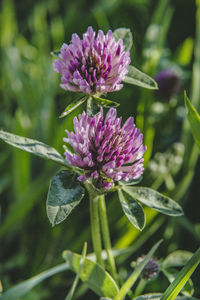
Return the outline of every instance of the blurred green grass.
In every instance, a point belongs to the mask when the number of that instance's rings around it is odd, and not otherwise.
[[[179,0],[172,1],[166,0],[150,0],[54,1],[22,1],[5,0],[1,1],[0,21],[0,127],[11,132],[40,140],[54,147],[62,153],[62,139],[65,128],[72,129],[73,116],[82,110],[82,106],[68,117],[61,120],[57,117],[76,96],[60,89],[58,76],[52,70],[52,58],[49,52],[60,48],[63,42],[70,42],[72,33],[76,32],[81,35],[91,24],[96,30],[100,28],[104,30],[128,27],[133,31],[134,46],[131,51],[132,63],[153,77],[162,67],[177,65],[182,70],[183,87],[190,91],[193,60],[192,47],[195,37],[195,1]],[[150,185],[155,184],[164,192],[172,196],[183,204],[187,219],[166,218],[147,208],[148,225],[141,234],[129,224],[123,216],[115,195],[111,195],[107,201],[110,226],[114,245],[119,248],[131,246],[135,242],[137,247],[118,259],[120,272],[127,275],[130,260],[146,252],[159,239],[164,235],[165,244],[160,251],[160,258],[177,248],[194,251],[199,243],[200,239],[199,223],[197,194],[199,190],[199,163],[196,151],[192,156],[193,143],[182,112],[184,107],[182,91],[175,100],[168,103],[159,102],[168,111],[160,115],[152,110],[152,104],[159,101],[153,92],[127,85],[119,93],[110,93],[107,98],[120,102],[119,113],[125,120],[129,115],[133,115],[144,134],[144,138],[148,148],[145,163],[147,167],[142,184]],[[50,178],[58,170],[53,164],[34,157],[19,150],[14,149],[0,142],[0,250],[0,278],[5,289],[44,270],[62,262],[61,254],[64,249],[80,252],[84,241],[89,241],[89,251],[91,251],[88,204],[86,197],[67,221],[53,228],[49,225],[45,210],[45,202]],[[188,145],[188,152],[176,174],[170,174],[176,185],[170,190],[165,178],[157,182],[158,174],[148,168],[149,162],[157,152],[165,153],[172,147],[173,143],[182,141]],[[69,272],[52,278],[35,289],[23,299],[63,299],[73,279]],[[200,107],[200,93],[193,88],[196,107]],[[159,284],[155,281],[151,288],[155,290]],[[163,280],[160,288],[164,289],[167,283]],[[88,292],[87,298],[92,300],[93,294]],[[199,276],[195,275],[194,282],[199,281]],[[191,42],[186,44],[188,37]],[[200,291],[198,287],[196,296]]]

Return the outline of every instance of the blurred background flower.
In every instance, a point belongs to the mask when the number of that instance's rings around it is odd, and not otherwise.
[[[171,97],[179,92],[181,87],[181,79],[180,74],[176,71],[172,69],[165,69],[167,70],[163,70],[156,74],[156,75],[155,79],[158,85],[158,89],[157,93],[160,98],[165,100],[169,100]]]

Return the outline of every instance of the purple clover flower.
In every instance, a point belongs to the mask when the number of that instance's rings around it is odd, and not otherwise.
[[[158,88],[157,93],[160,98],[168,100],[172,97],[171,96],[179,92],[179,91],[181,87],[181,81],[180,76],[177,71],[176,71],[172,69],[166,69],[161,71],[156,75],[155,79],[158,85]]]
[[[125,52],[122,39],[120,39],[116,42],[111,30],[108,31],[106,35],[100,30],[99,30],[96,38],[92,27],[88,27],[88,28],[82,39],[76,34],[72,34],[72,43],[68,45],[64,43],[59,54],[59,59],[56,59],[54,63],[54,71],[62,75],[61,79],[62,83],[60,85],[63,89],[76,92],[82,92],[91,95],[101,93],[99,94],[104,94],[122,89],[123,85],[121,82],[125,77],[128,72],[127,68],[130,63],[130,56],[129,51]]]
[[[85,181],[91,178],[97,187],[100,188],[111,189],[113,182],[121,180],[126,181],[137,179],[142,175],[144,169],[143,164],[143,155],[146,149],[146,148],[143,144],[143,136],[140,131],[135,126],[133,118],[130,116],[121,128],[121,118],[117,118],[117,110],[111,107],[103,121],[103,111],[102,107],[100,112],[94,116],[89,116],[84,112],[77,117],[74,118],[74,129],[75,133],[66,130],[68,137],[62,140],[71,145],[76,152],[73,154],[66,150],[65,154],[66,160],[74,166],[84,169],[85,173],[77,178],[80,181]]]

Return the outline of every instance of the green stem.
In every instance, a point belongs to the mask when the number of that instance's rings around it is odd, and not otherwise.
[[[106,208],[105,199],[104,195],[100,195],[102,196],[99,196],[99,204],[100,216],[101,224],[103,239],[104,244],[107,255],[107,258],[110,271],[112,276],[115,280],[117,283],[117,274],[115,262],[114,257],[112,253],[112,249],[110,237],[109,228],[108,224]]]
[[[104,268],[104,262],[103,262],[101,254],[102,250],[101,238],[100,227],[99,217],[98,206],[98,201],[99,197],[97,193],[96,193],[94,189],[89,183],[85,184],[89,194],[90,204],[90,210],[91,230],[92,238],[93,248],[96,255],[96,262]]]
[[[134,297],[140,296],[143,292],[147,282],[145,279],[141,278],[136,288],[134,293]]]

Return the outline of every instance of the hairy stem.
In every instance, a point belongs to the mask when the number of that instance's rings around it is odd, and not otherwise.
[[[99,204],[100,216],[101,224],[103,239],[104,244],[107,255],[107,257],[109,268],[110,271],[112,276],[115,280],[117,283],[117,274],[115,262],[114,257],[112,253],[112,249],[110,237],[109,228],[108,224],[106,208],[105,199],[104,195],[100,195],[102,196],[99,196]]]
[[[91,227],[91,231],[93,247],[94,251],[96,255],[96,259],[97,263],[103,267],[104,267],[104,262],[103,262],[101,254],[102,250],[101,236],[100,227],[99,215],[98,206],[98,201],[99,197],[98,195],[90,184],[85,184],[89,194],[90,204],[90,215]]]

